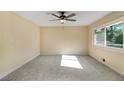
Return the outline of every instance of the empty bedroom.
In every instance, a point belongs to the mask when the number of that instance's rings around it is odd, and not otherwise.
[[[124,11],[11,11],[7,12],[1,11],[0,14],[0,73],[0,80],[3,81],[123,81],[124,79]]]

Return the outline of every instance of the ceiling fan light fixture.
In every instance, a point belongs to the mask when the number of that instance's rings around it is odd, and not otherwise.
[[[61,24],[63,24],[67,21],[65,19],[61,19],[63,20],[60,20]]]

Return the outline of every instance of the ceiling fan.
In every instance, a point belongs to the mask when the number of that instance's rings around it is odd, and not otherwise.
[[[71,17],[73,17],[77,15],[75,13],[72,13],[68,15],[65,15],[66,12],[62,11],[57,12],[58,14],[51,13],[52,16],[56,17],[57,19],[49,20],[49,21],[60,21],[61,22],[61,24],[64,24],[66,21],[72,21],[72,22],[76,22],[76,19],[70,19]],[[58,15],[59,14],[59,15]]]

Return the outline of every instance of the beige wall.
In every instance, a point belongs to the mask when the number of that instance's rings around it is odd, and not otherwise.
[[[0,77],[1,77],[12,71],[15,68],[23,64],[28,60],[35,56],[37,56],[40,52],[40,27],[39,27],[32,23],[26,20],[19,16],[18,16],[11,12],[0,12]]]
[[[124,75],[124,52],[122,51],[120,52],[116,50],[103,48],[99,47],[96,47],[92,45],[92,37],[93,39],[92,32],[93,28],[97,27],[98,26],[102,25],[106,23],[114,20],[123,16],[124,16],[124,12],[112,12],[112,13],[106,16],[100,20],[99,20],[91,25],[89,27],[89,32],[90,30],[89,35],[89,52],[90,56],[91,56],[100,61],[101,62],[102,62],[102,58],[105,58],[106,60],[107,61],[103,64],[105,64],[109,66],[118,72]]]
[[[41,55],[50,55],[65,54],[72,54],[83,55],[87,55],[88,53],[88,31],[87,27],[42,27],[41,30]]]

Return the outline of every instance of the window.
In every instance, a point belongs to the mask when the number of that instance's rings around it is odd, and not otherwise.
[[[122,21],[120,22],[119,22],[105,26],[104,27],[95,29],[94,36],[94,42],[95,40],[94,44],[98,46],[108,47],[119,48],[123,48],[123,25],[124,25]]]
[[[123,48],[123,23],[120,23],[112,25],[106,27],[106,44],[107,46],[112,47]]]
[[[95,32],[95,44],[101,46],[105,45],[104,44],[105,38],[104,40],[105,36],[105,29],[103,28],[99,29],[96,29]]]

